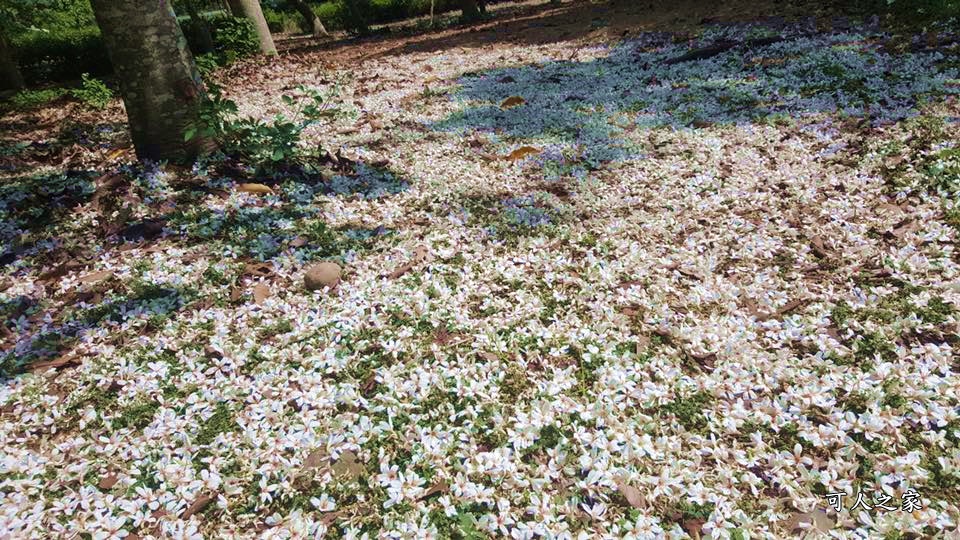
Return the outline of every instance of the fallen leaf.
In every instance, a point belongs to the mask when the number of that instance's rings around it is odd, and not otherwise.
[[[519,106],[525,104],[525,99],[519,96],[512,96],[507,98],[501,103],[500,107],[503,109],[507,109]]]
[[[114,272],[105,270],[103,271],[99,271],[88,274],[80,278],[79,281],[86,284],[91,284],[107,280],[114,276]]]
[[[835,526],[835,521],[831,518],[823,510],[815,509],[809,512],[794,513],[784,524],[785,529],[792,533],[802,533],[808,530],[814,530],[825,533],[831,530]]]
[[[705,520],[701,519],[684,519],[681,524],[681,526],[690,536],[696,540],[700,540],[703,526],[705,524]]]
[[[629,504],[635,508],[644,509],[648,507],[648,503],[642,493],[636,488],[618,480],[616,483],[618,491],[626,499]]]
[[[441,480],[432,486],[422,494],[419,498],[419,500],[423,500],[428,498],[436,494],[441,493],[446,493],[449,489],[449,484],[445,480]]]
[[[344,478],[351,481],[359,479],[365,471],[364,465],[358,460],[356,454],[352,451],[348,450],[341,453],[339,459],[332,464],[332,469],[336,477]]]
[[[425,246],[418,246],[414,251],[413,255],[409,261],[395,269],[395,270],[386,276],[391,279],[395,279],[407,273],[417,265],[421,263],[427,259],[429,252]]]
[[[920,225],[917,221],[909,220],[905,220],[893,226],[895,227],[885,234],[889,238],[903,239],[907,234],[918,231],[920,229]]]
[[[263,184],[255,183],[245,183],[237,185],[237,191],[249,193],[260,194],[270,194],[274,191],[269,187]]]
[[[251,275],[265,277],[273,275],[273,266],[269,263],[247,263],[244,268],[243,273],[245,275]]]
[[[110,474],[100,479],[98,486],[101,490],[109,490],[118,482],[119,478],[116,474]]]
[[[814,235],[810,240],[811,246],[811,250],[815,256],[822,259],[828,257],[828,252],[823,240],[819,235]]]
[[[322,449],[315,449],[307,455],[302,464],[302,469],[312,469],[319,468],[327,462],[328,458],[327,453]]]
[[[36,373],[37,372],[48,369],[55,369],[65,367],[70,367],[78,365],[81,363],[80,358],[72,355],[65,355],[53,360],[34,363],[30,366],[32,371]]]
[[[686,354],[700,366],[700,367],[705,369],[709,373],[713,372],[715,368],[715,364],[717,357],[717,353],[688,353]]]
[[[540,152],[540,150],[534,147],[528,146],[522,146],[510,152],[510,154],[504,158],[509,161],[515,161],[534,155],[538,155]]]
[[[203,510],[209,504],[216,499],[216,495],[211,493],[206,493],[200,495],[183,513],[180,517],[185,520]]]
[[[253,290],[253,294],[254,302],[258,305],[263,305],[266,299],[270,297],[271,292],[269,286],[265,283],[261,282],[256,285]]]
[[[237,302],[243,298],[243,289],[239,287],[235,286],[231,288],[230,296],[229,298],[231,302]]]
[[[308,242],[306,238],[297,236],[299,237],[297,237],[290,241],[289,245],[292,247],[301,247],[305,246]]]
[[[117,149],[115,150],[114,150],[108,154],[107,159],[109,161],[116,159],[123,155],[126,151],[126,149]]]

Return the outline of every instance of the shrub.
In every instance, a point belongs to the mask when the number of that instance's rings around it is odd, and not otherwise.
[[[8,106],[18,110],[31,109],[58,99],[67,93],[67,89],[59,88],[53,88],[38,90],[24,90],[16,94],[8,100]]]
[[[82,82],[81,87],[70,91],[72,96],[78,99],[87,105],[97,109],[104,109],[114,97],[112,92],[103,82],[84,73],[82,76]]]
[[[289,119],[279,114],[270,123],[254,118],[242,118],[237,116],[238,110],[236,103],[223,97],[217,85],[208,84],[209,96],[201,111],[198,124],[190,127],[185,133],[185,139],[190,140],[198,135],[216,139],[222,152],[254,167],[261,173],[272,173],[282,166],[293,165],[307,157],[300,145],[300,136],[304,129],[335,110],[323,107],[323,96],[315,90],[303,87],[297,89],[304,95],[300,99],[287,95],[283,96],[284,103],[297,111],[294,118]]]
[[[259,49],[259,42],[252,22],[245,18],[233,17],[217,17],[211,21],[214,43],[218,52],[227,54],[231,52],[238,57],[256,53]]]
[[[263,12],[269,28],[272,33],[291,33],[310,32],[313,28],[308,28],[305,19],[298,13],[279,11],[267,8],[264,8]]]
[[[36,84],[42,81],[78,79],[84,72],[99,75],[111,73],[112,67],[98,28],[93,26],[81,28],[58,28],[47,30],[32,30],[13,38],[13,44],[17,51],[21,69],[28,84]]]

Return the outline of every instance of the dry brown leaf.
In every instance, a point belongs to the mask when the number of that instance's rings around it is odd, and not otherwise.
[[[618,490],[631,506],[635,508],[644,509],[648,507],[647,501],[643,495],[638,489],[618,480],[616,483]]]
[[[254,302],[258,305],[263,305],[266,299],[270,297],[271,293],[269,286],[265,283],[261,282],[256,285],[253,290],[253,294]]]
[[[684,519],[681,524],[681,526],[690,536],[696,540],[700,540],[703,526],[705,524],[705,520],[701,519]]]
[[[888,233],[888,237],[892,237],[898,239],[903,239],[907,234],[918,231],[920,228],[920,224],[916,221],[910,220],[906,220],[899,223],[892,229]]]
[[[79,280],[81,283],[90,284],[108,280],[114,276],[114,272],[110,271],[105,270],[101,271],[98,271],[82,276]]]
[[[814,235],[810,240],[811,246],[811,250],[816,257],[821,258],[828,258],[828,253],[827,249],[823,240],[819,235]]]
[[[269,263],[247,263],[244,268],[243,275],[252,275],[264,277],[271,276],[273,273],[273,266]]]
[[[305,246],[308,242],[306,238],[297,236],[299,237],[297,237],[290,241],[289,245],[292,247],[301,247]]]
[[[449,484],[445,480],[441,480],[432,486],[427,490],[420,496],[419,500],[423,500],[428,498],[436,494],[441,493],[446,493],[449,489]]]
[[[103,490],[109,490],[119,481],[119,477],[115,474],[110,474],[100,479],[98,487]]]
[[[353,451],[348,450],[341,453],[339,459],[332,464],[332,469],[336,477],[343,478],[351,481],[359,479],[365,473],[365,467],[358,459],[356,455]]]
[[[831,530],[835,525],[835,521],[822,510],[816,509],[809,512],[799,512],[794,514],[783,523],[786,530],[792,533],[802,533],[808,530],[814,530],[825,533]]]
[[[314,469],[320,467],[326,463],[328,459],[327,453],[322,449],[315,449],[307,455],[302,464],[302,469]]]
[[[528,146],[522,146],[512,151],[509,155],[504,158],[509,161],[517,161],[526,157],[539,154],[540,150],[534,147]]]
[[[53,360],[34,363],[30,366],[32,371],[35,373],[50,368],[54,369],[79,365],[81,362],[80,358],[72,355],[64,355]]]
[[[687,356],[694,360],[699,367],[711,374],[715,369],[715,364],[717,357],[717,353],[689,353],[688,351]]]
[[[216,499],[216,494],[212,493],[206,493],[200,495],[183,513],[180,517],[185,520],[203,510],[209,504]]]
[[[507,109],[519,106],[525,104],[525,99],[520,96],[512,96],[507,98],[501,103],[500,107],[503,109]]]
[[[270,194],[274,192],[270,187],[263,184],[255,183],[244,183],[237,186],[237,191],[256,194]]]
[[[418,246],[414,251],[413,255],[409,261],[395,269],[395,270],[386,276],[391,279],[395,279],[405,274],[411,270],[417,265],[426,260],[429,254],[429,250],[424,246]]]
[[[243,289],[237,286],[233,286],[231,289],[229,298],[231,302],[237,302],[243,298]]]

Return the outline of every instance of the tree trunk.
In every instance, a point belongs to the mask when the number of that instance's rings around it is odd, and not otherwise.
[[[200,14],[195,3],[196,0],[186,0],[184,4],[190,17],[191,29],[196,40],[197,54],[205,54],[213,51],[215,46],[209,26],[206,21]]]
[[[321,21],[306,2],[302,0],[290,0],[296,10],[304,17],[312,29],[312,33],[314,37],[321,37],[329,35]]]
[[[93,9],[119,83],[137,156],[142,159],[182,162],[191,160],[203,151],[213,147],[212,141],[199,136],[185,142],[185,132],[199,123],[200,105],[205,98],[203,84],[170,3],[163,1],[144,2],[140,0],[92,0]]]
[[[477,0],[460,0],[460,3],[462,11],[462,17],[463,21],[468,22],[479,20],[481,16]]]
[[[235,17],[243,17],[244,13],[242,5],[240,0],[227,0],[227,4],[231,13]]]
[[[0,27],[0,90],[22,90],[25,86],[24,81],[18,65],[14,55],[13,47],[8,41],[2,27]]]
[[[252,21],[259,39],[261,52],[266,55],[276,55],[277,51],[272,38],[271,34],[260,5],[259,0],[239,0],[240,7],[244,16]]]

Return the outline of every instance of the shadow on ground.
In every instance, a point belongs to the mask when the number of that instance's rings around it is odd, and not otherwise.
[[[839,118],[859,118],[875,125],[895,122],[916,114],[921,100],[960,92],[955,83],[957,68],[940,66],[941,56],[934,53],[888,54],[868,33],[846,32],[811,34],[802,27],[725,26],[716,28],[693,43],[676,44],[668,33],[648,33],[609,49],[598,47],[586,52],[596,59],[578,62],[565,60],[465,74],[454,97],[462,106],[459,111],[432,126],[436,130],[466,133],[479,132],[508,146],[520,143],[537,143],[542,151],[536,157],[546,168],[551,161],[576,160],[587,168],[639,156],[641,151],[631,143],[630,131],[663,127],[678,129],[764,122],[791,122],[824,112]]]

